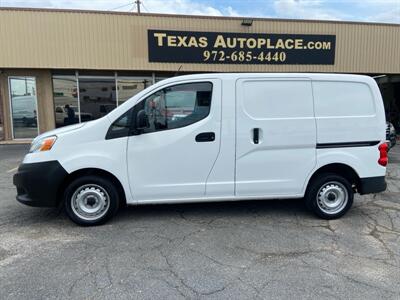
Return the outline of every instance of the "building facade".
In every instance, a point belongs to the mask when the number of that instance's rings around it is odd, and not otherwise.
[[[206,72],[327,72],[364,74],[376,77],[383,95],[388,118],[399,128],[400,124],[400,25],[390,24],[289,20],[186,16],[87,11],[1,8],[0,16],[0,140],[28,140],[40,133],[58,127],[100,118],[141,90],[162,79],[179,74]]]

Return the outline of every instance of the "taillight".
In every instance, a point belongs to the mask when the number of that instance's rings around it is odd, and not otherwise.
[[[382,166],[387,166],[388,162],[388,144],[386,143],[381,143],[378,148],[379,150],[380,156],[378,160],[378,163]]]

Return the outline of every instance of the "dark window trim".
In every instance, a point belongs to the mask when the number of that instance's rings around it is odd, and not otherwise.
[[[133,127],[133,117],[134,109],[133,107],[118,117],[109,127],[106,134],[105,138],[106,140],[118,138],[125,137],[132,135]],[[117,122],[125,116],[126,115],[128,115],[128,126],[124,128],[125,130],[122,129],[117,131],[112,131],[112,128],[116,122]]]

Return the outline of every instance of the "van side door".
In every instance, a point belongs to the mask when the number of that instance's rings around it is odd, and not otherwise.
[[[236,169],[235,192],[236,196],[241,197],[254,196],[267,198],[301,196],[304,188],[306,179],[316,164],[316,125],[314,115],[312,87],[311,81],[307,78],[281,78],[244,78],[236,81],[236,103],[237,107],[236,120]]]
[[[197,199],[205,197],[207,178],[219,153],[220,143],[221,113],[221,82],[218,78],[172,84],[164,87],[142,99],[134,108],[134,115],[139,111],[146,115],[148,120],[148,127],[129,137],[127,147],[128,175],[133,198],[137,201],[171,201],[189,199]]]

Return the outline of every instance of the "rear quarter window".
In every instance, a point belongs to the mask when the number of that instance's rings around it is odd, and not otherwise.
[[[315,113],[316,117],[336,117],[359,116],[371,116],[375,115],[375,110],[373,94],[369,86],[365,83],[351,82],[313,81],[313,88],[315,104]]]

